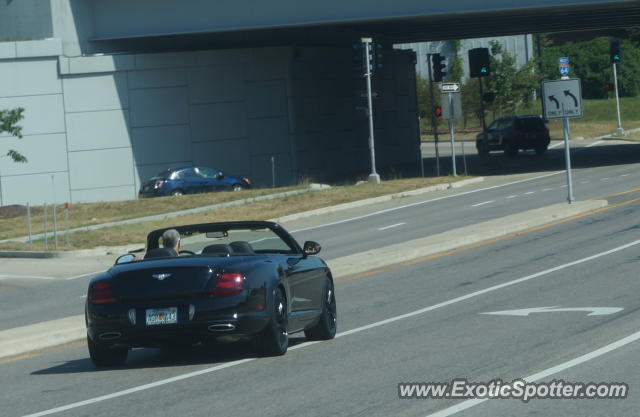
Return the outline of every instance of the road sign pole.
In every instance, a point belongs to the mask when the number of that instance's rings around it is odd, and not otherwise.
[[[454,115],[453,96],[451,92],[448,93],[449,111],[449,118],[448,118],[450,134],[451,141],[452,163],[453,177],[457,176],[456,167],[456,153],[455,148],[454,125]]]
[[[372,101],[371,74],[371,62],[370,58],[371,50],[371,38],[361,38],[365,46],[366,60],[365,64],[366,66],[366,71],[365,75],[366,79],[367,87],[368,115],[369,119],[369,145],[371,160],[371,172],[368,178],[369,182],[380,183],[380,177],[376,170],[375,154],[374,135],[373,110]]]
[[[437,124],[437,120],[434,112],[435,110],[434,94],[433,92],[432,79],[431,58],[432,54],[428,54],[428,60],[427,64],[429,81],[428,79],[429,86],[429,90],[431,103],[431,117],[432,127],[434,134],[434,138],[436,161],[436,176],[439,177],[440,175],[439,147],[439,140]]]
[[[614,83],[617,113],[617,123],[618,123],[616,132],[619,136],[620,135],[624,134],[624,129],[622,128],[621,119],[620,107],[619,98],[618,86],[617,75],[617,65],[614,61],[613,66]]]
[[[479,84],[480,96],[481,118],[482,127],[483,131],[483,135],[484,135],[486,139],[486,128],[485,115],[484,100],[484,96],[482,76],[478,78]]]
[[[567,185],[568,191],[567,200],[570,205],[574,201],[572,181],[571,164],[570,156],[569,133],[569,119],[565,117],[563,120],[564,142],[565,148],[566,170]],[[564,111],[564,104],[563,107],[563,113]]]

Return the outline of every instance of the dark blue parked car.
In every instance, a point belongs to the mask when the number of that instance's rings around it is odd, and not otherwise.
[[[172,168],[163,171],[148,180],[142,184],[139,193],[140,197],[147,197],[162,196],[209,192],[227,190],[232,190],[236,191],[250,187],[251,181],[247,178],[242,178],[226,174],[221,171],[209,167],[199,166],[186,166],[188,167]]]

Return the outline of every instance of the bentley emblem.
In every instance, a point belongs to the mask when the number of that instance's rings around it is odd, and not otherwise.
[[[160,274],[153,274],[152,277],[157,280],[162,281],[172,276],[168,273],[162,273]]]

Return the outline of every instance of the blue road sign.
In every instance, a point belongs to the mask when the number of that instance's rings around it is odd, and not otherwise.
[[[569,75],[569,68],[570,70],[569,62],[569,58],[567,57],[562,57],[558,58],[559,71],[561,75],[561,76],[565,77]]]

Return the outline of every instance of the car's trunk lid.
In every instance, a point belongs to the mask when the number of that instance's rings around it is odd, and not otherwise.
[[[206,292],[211,278],[215,273],[214,269],[207,266],[152,266],[144,268],[122,271],[115,276],[114,283],[115,291],[122,301],[129,301],[149,299],[159,300],[167,297],[176,298],[188,298]]]

